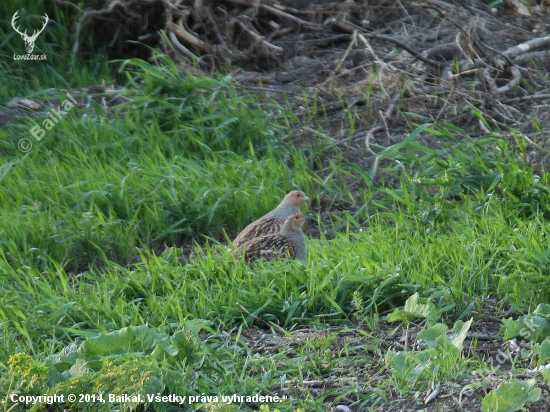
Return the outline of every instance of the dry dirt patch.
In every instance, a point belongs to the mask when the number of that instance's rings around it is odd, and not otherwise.
[[[288,359],[296,358],[309,343],[334,336],[330,347],[334,358],[339,358],[332,368],[327,368],[324,377],[299,381],[288,381],[283,392],[279,387],[270,388],[281,396],[302,397],[310,393],[320,397],[327,395],[327,407],[334,411],[337,405],[350,405],[353,411],[365,410],[353,406],[357,399],[352,395],[339,397],[353,389],[364,396],[372,393],[383,382],[390,382],[391,372],[385,369],[385,353],[403,351],[408,340],[408,350],[421,350],[426,347],[415,337],[424,327],[412,323],[408,331],[408,339],[403,326],[382,320],[370,336],[363,331],[370,329],[360,322],[344,330],[335,328],[330,329],[302,328],[290,332],[291,338],[276,328],[270,330],[251,328],[241,332],[240,339],[250,350],[268,357],[283,351]],[[512,364],[529,368],[527,364],[523,365],[519,352],[529,343],[512,341],[505,342],[499,332],[502,326],[502,319],[515,316],[509,309],[499,310],[497,301],[490,299],[480,312],[474,309],[471,314],[474,320],[464,345],[464,355],[486,366],[483,373],[476,373],[451,382],[442,382],[435,398],[426,404],[425,400],[432,390],[419,393],[413,391],[405,398],[385,384],[384,400],[373,408],[378,412],[437,411],[479,411],[485,392],[480,384],[486,382],[488,392],[503,382],[504,378],[494,374],[494,370],[510,371]],[[543,390],[539,401],[528,406],[529,411],[550,411],[549,390],[548,386],[539,382],[538,386]],[[536,373],[526,373],[518,375],[510,374],[507,379],[529,380],[537,377]],[[255,318],[256,325],[266,327],[265,321]],[[364,358],[366,362],[356,362],[358,356]],[[351,356],[349,362],[342,353]]]

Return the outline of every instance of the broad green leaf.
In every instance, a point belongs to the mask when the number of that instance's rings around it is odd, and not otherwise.
[[[445,337],[448,331],[448,327],[445,324],[439,323],[423,330],[417,335],[418,339],[422,339],[430,347],[435,347],[439,338]]]
[[[144,325],[127,327],[106,334],[102,334],[85,340],[79,344],[73,342],[58,353],[48,357],[46,361],[51,361],[61,373],[72,368],[76,365],[85,362],[88,369],[98,371],[103,367],[103,360],[124,357],[131,355],[138,355],[142,357],[150,357],[157,360],[182,359],[193,356],[200,348],[200,340],[196,331],[200,330],[202,326],[206,325],[206,321],[188,321],[189,327],[175,333],[172,337],[159,333],[155,329]],[[72,370],[67,376],[72,376]]]
[[[539,304],[535,310],[533,312],[534,315],[537,315],[543,317],[550,317],[550,304]]]
[[[473,319],[468,320],[467,322],[457,321],[455,324],[452,331],[450,339],[452,343],[457,349],[462,350],[463,344],[471,325]]]
[[[544,363],[549,362],[550,360],[550,337],[548,337],[541,343],[540,350],[540,357],[539,362]]]
[[[504,382],[498,386],[498,388],[490,392],[482,401],[482,412],[514,412],[524,407],[527,402],[535,402],[539,400],[541,395],[541,389],[535,387],[535,380],[524,381],[514,380]]]
[[[522,338],[522,340],[539,342],[543,340],[548,336],[550,336],[550,321],[545,317],[532,315],[521,316],[517,321],[510,319],[503,320],[504,325],[500,332],[504,332],[504,338],[507,340],[514,338]]]
[[[433,318],[437,316],[437,311],[434,305],[429,301],[425,299],[420,299],[418,292],[408,298],[403,309],[397,309],[387,317],[393,322],[398,321],[409,321],[420,318]]]

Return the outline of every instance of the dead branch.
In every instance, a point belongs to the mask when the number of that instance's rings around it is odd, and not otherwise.
[[[440,383],[438,382],[434,390],[425,398],[424,403],[427,404],[431,402],[433,400],[439,395],[440,391]]]
[[[239,19],[234,17],[233,21],[238,25],[255,40],[263,44],[263,45],[277,53],[282,53],[283,49],[270,43],[262,36],[256,32],[254,30]]]
[[[231,3],[235,5],[246,7],[251,7],[258,8],[260,4],[260,1],[258,0],[223,0],[226,2]]]
[[[467,338],[470,339],[475,339],[483,341],[503,341],[503,337],[499,335],[495,334],[480,332],[468,332],[467,334]]]
[[[518,56],[513,59],[514,64],[519,64],[524,63],[528,61],[540,59],[546,59],[550,58],[550,50],[546,50],[542,51],[539,51],[527,53]]]
[[[373,33],[362,33],[363,36],[367,38],[373,38],[379,40],[387,41],[396,45],[404,49],[414,57],[419,60],[425,63],[438,68],[442,65],[440,62],[427,58],[420,53],[416,51],[401,41],[390,36]]]
[[[201,59],[200,59],[184,46],[181,44],[174,33],[175,32],[169,32],[168,35],[172,43],[179,52],[193,61],[197,63],[201,62]]]
[[[385,131],[386,137],[386,145],[387,143],[388,147],[391,142],[391,137],[388,125],[385,117],[383,112],[380,109],[378,112],[379,117],[381,121],[383,130]]]
[[[510,68],[511,74],[512,72],[513,77],[507,84],[501,87],[495,88],[495,93],[500,94],[506,93],[516,86],[520,82],[521,78],[520,70],[515,66],[514,66]]]
[[[538,100],[550,99],[550,94],[534,94],[536,95],[520,96],[522,97],[511,98],[504,101],[505,104],[508,104],[517,102],[521,101]]]
[[[401,41],[392,37],[380,34],[372,33],[361,32],[361,35],[367,38],[372,38],[387,41],[392,43],[402,48],[408,52],[417,59],[425,63],[438,68],[441,66],[441,63],[424,57],[421,53],[417,52],[413,49]],[[324,24],[331,24],[338,28],[352,34],[357,30],[353,26],[346,22],[340,21],[334,18],[330,18]]]
[[[307,40],[306,42],[310,45],[316,47],[324,47],[328,46],[337,42],[350,40],[352,36],[348,34],[339,34],[334,36],[318,39]]]
[[[374,133],[382,129],[386,131],[387,138],[389,143],[391,139],[386,119],[391,118],[401,95],[400,89],[394,96],[391,101],[389,106],[385,113],[379,112],[379,118],[383,121],[383,126],[376,124],[365,134],[365,146],[368,152],[375,156],[376,154],[370,147],[370,141],[374,135]]]
[[[533,39],[515,46],[503,52],[503,54],[510,59],[513,59],[521,54],[526,53],[532,50],[550,45],[550,35],[545,37],[541,37]]]
[[[265,11],[276,15],[282,18],[293,22],[299,25],[308,26],[318,28],[318,25],[309,22],[294,16],[286,12],[271,6],[263,4],[261,3],[260,8]]]
[[[356,43],[357,33],[357,31],[354,31],[352,37],[352,38],[342,58],[337,66],[334,70],[333,74],[337,73],[349,54],[349,53],[352,48]]]
[[[184,28],[183,24],[183,20],[184,19],[180,18],[177,23],[169,22],[168,29],[174,32],[178,38],[191,45],[208,53],[212,52],[211,51],[211,45],[201,40],[190,33]]]
[[[550,36],[533,29],[539,21],[548,24],[545,17],[538,16],[534,21],[509,23],[509,19],[493,16],[480,3],[445,0],[397,0],[394,7],[377,7],[369,2],[310,2],[307,11],[263,0],[225,0],[221,1],[189,0],[112,0],[106,9],[84,13],[80,22],[82,34],[78,36],[76,47],[81,47],[91,33],[97,33],[93,47],[104,45],[115,54],[126,54],[156,62],[151,56],[131,54],[138,48],[136,40],[161,49],[179,62],[205,65],[204,58],[208,58],[208,69],[227,63],[243,68],[246,74],[234,76],[252,93],[266,93],[279,102],[283,93],[294,97],[304,92],[309,96],[322,96],[330,127],[340,127],[342,112],[346,107],[340,96],[346,96],[350,106],[357,102],[366,106],[357,109],[357,132],[352,139],[343,139],[352,146],[364,146],[373,155],[370,145],[384,144],[397,133],[403,133],[410,112],[429,119],[443,121],[479,130],[475,116],[459,107],[472,106],[480,108],[495,127],[508,127],[512,124],[527,124],[526,109],[535,111],[543,123],[550,119],[542,104],[550,102],[549,85],[544,81],[550,52]],[[403,111],[396,115],[396,108],[399,103],[401,79],[408,79],[405,85],[408,98],[403,100]],[[323,131],[323,138],[334,136],[333,143],[347,147],[330,128]],[[297,98],[291,109],[300,116],[305,112]],[[534,86],[532,90],[523,88],[522,76]],[[499,14],[513,15],[513,11],[499,9]],[[386,101],[387,111],[380,110],[380,101]],[[55,0],[57,4],[70,6],[67,0]],[[108,35],[97,27],[110,27]],[[375,65],[392,69],[388,74]],[[394,48],[408,53],[393,53]],[[96,20],[92,26],[87,23],[89,19]],[[505,94],[515,98],[503,100]],[[168,36],[158,35],[163,29]],[[534,69],[532,60],[540,64]]]
[[[274,4],[273,7],[283,11],[285,11],[289,13],[307,15],[314,15],[318,12],[311,10],[301,10],[287,6],[283,6],[279,4]]]

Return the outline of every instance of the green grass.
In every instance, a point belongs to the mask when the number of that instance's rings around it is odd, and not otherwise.
[[[20,95],[56,105],[65,98],[60,88],[79,88],[99,83],[101,69],[119,86],[119,103],[106,107],[92,99],[88,107],[74,107],[38,142],[28,131],[47,114],[14,119],[0,130],[0,397],[4,411],[11,408],[8,393],[38,394],[88,390],[218,395],[286,394],[289,398],[275,406],[282,410],[325,410],[328,403],[344,402],[365,410],[391,398],[392,392],[417,396],[441,380],[452,381],[484,367],[477,358],[449,346],[445,336],[422,352],[411,349],[400,354],[379,349],[376,334],[385,317],[416,292],[433,303],[443,323],[469,320],[474,310],[481,312],[489,296],[524,313],[550,298],[547,276],[550,263],[548,175],[543,170],[539,177],[527,162],[522,140],[509,141],[496,134],[476,141],[451,124],[420,124],[404,141],[387,148],[375,148],[380,155],[370,170],[325,155],[326,148],[316,140],[297,148],[280,140],[290,141],[298,120],[279,107],[236,92],[228,77],[208,78],[178,69],[170,59],[157,54],[157,66],[134,60],[105,63],[76,65],[60,64],[53,77],[40,70],[32,74],[33,82],[2,91],[3,102]],[[319,206],[305,210],[320,230],[319,238],[308,240],[308,263],[284,261],[247,267],[233,259],[224,242],[250,221],[268,211],[292,188],[302,188]],[[319,332],[306,339],[293,339],[288,333],[270,337],[281,344],[268,355],[254,351],[245,335],[251,326],[264,326],[236,306],[237,302],[256,316],[290,331],[306,327]],[[399,368],[423,368],[432,361],[440,365],[424,386],[399,378]],[[339,386],[318,394],[303,382],[343,376],[349,379]],[[1,65],[0,70],[16,84],[22,66]],[[87,403],[77,410],[113,410],[118,406]],[[17,147],[22,138],[30,139],[33,149],[25,154]],[[184,259],[183,248],[192,245],[195,249],[192,259]],[[169,247],[159,257],[153,252],[165,242]],[[128,374],[144,376],[140,383],[127,379]],[[153,402],[152,407],[161,411],[166,405]],[[424,325],[428,334],[434,331],[432,323]],[[108,339],[119,349],[110,353]],[[198,401],[203,410],[217,410]]]

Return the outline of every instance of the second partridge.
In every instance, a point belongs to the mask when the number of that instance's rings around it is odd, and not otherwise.
[[[265,260],[270,261],[279,257],[287,257],[307,261],[307,248],[305,236],[302,230],[302,226],[305,219],[301,212],[288,217],[279,233],[255,238],[247,242],[232,253],[238,257],[243,253],[245,254],[245,261],[248,263],[258,260]]]
[[[309,199],[303,191],[295,190],[287,194],[280,204],[272,211],[245,227],[233,241],[233,246],[239,247],[246,242],[258,237],[275,234],[281,230],[286,219],[291,215],[300,213],[300,207]]]

